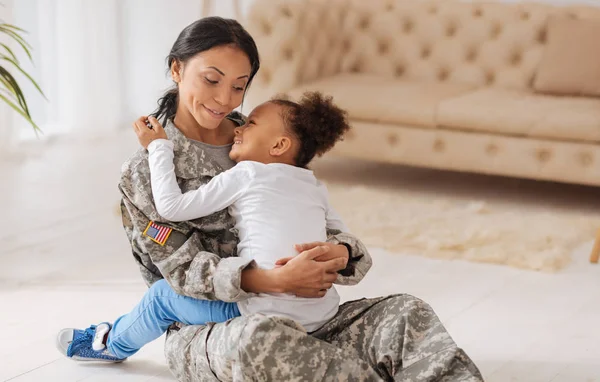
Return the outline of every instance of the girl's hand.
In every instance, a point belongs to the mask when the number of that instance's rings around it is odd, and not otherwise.
[[[300,297],[323,297],[336,279],[338,275],[336,272],[345,268],[348,260],[347,249],[345,257],[338,254],[330,255],[331,249],[336,246],[325,243],[317,243],[322,245],[314,245],[311,249],[305,250],[297,256],[287,260],[283,266],[273,269],[276,272],[277,282],[283,292],[294,294]],[[328,260],[316,260],[319,259],[324,259],[330,257]]]
[[[143,116],[136,120],[133,125],[133,128],[138,138],[140,144],[145,148],[153,141],[157,139],[168,139],[166,134],[161,124],[153,117],[149,117]],[[147,125],[148,121],[151,124],[152,128],[149,128]]]

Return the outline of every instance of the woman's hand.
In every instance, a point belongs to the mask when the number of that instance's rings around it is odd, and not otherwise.
[[[347,252],[345,257],[335,253],[331,254],[333,246],[326,243],[317,243],[322,245],[315,245],[311,248],[288,260],[284,265],[273,270],[278,278],[278,283],[281,287],[284,293],[289,293],[294,294],[300,297],[323,297],[338,277],[337,272],[346,267],[348,259]]]
[[[347,248],[343,245],[339,246],[327,243],[317,242],[295,246],[300,250],[304,250],[299,255],[278,260],[276,268],[272,269],[264,269],[256,267],[243,269],[241,279],[241,287],[245,292],[260,293],[287,293],[294,294],[300,297],[323,297],[338,277],[337,272],[346,268],[349,256]]]
[[[329,248],[329,250],[323,254],[316,257],[314,260],[318,262],[322,262],[327,261],[338,258],[346,259],[346,263],[343,268],[337,270],[344,270],[349,260],[349,255],[348,248],[344,245],[335,245],[330,243],[322,242],[313,242],[309,243],[295,245],[295,249],[300,253],[304,251],[307,251],[320,246]],[[280,267],[288,263],[288,262],[295,257],[288,257],[280,259],[275,263],[276,267]]]
[[[168,139],[166,134],[161,124],[153,117],[149,117],[143,116],[134,122],[133,127],[136,134],[138,138],[140,144],[146,149],[153,140],[160,139]],[[151,124],[152,128],[147,126],[147,122]]]

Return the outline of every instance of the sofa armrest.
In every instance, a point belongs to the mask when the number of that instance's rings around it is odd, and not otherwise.
[[[344,47],[344,37],[341,33],[344,14],[343,2],[338,0],[321,1],[317,0],[258,0],[253,3],[245,26],[256,42],[261,60],[261,67],[250,89],[245,104],[249,103],[253,107],[278,93],[283,93],[304,83],[311,82],[340,72],[342,54]]]

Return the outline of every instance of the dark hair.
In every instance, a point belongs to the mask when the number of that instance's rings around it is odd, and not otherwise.
[[[246,87],[247,91],[253,78],[259,69],[260,63],[257,47],[252,37],[236,20],[217,17],[207,17],[196,21],[189,25],[180,33],[167,58],[168,70],[175,61],[184,63],[199,53],[216,47],[228,45],[235,45],[247,55],[251,65],[251,72]],[[158,119],[164,116],[165,120],[174,116],[177,110],[178,96],[178,88],[175,86],[167,91],[158,101],[158,107],[151,115]]]
[[[319,92],[305,92],[299,102],[292,102],[284,96],[275,96],[270,102],[284,107],[282,115],[286,129],[298,139],[300,146],[295,158],[296,165],[305,169],[315,156],[321,156],[332,148],[338,140],[342,140],[343,136],[350,128],[347,118],[347,112],[334,104],[331,96],[325,96]]]

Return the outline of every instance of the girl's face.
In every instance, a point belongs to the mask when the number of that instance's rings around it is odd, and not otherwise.
[[[250,114],[245,125],[235,129],[235,134],[234,143],[230,152],[230,158],[237,162],[245,160],[250,160],[265,163],[270,163],[274,156],[280,156],[291,149],[292,139],[287,136],[281,114],[281,106],[275,104],[270,102],[266,102],[255,108]]]
[[[177,111],[178,117],[187,119],[191,116],[199,125],[206,129],[216,129],[227,115],[241,104],[251,72],[251,64],[246,54],[235,46],[220,46],[200,53],[183,64],[177,62],[172,65],[171,74],[179,89],[179,103]]]

